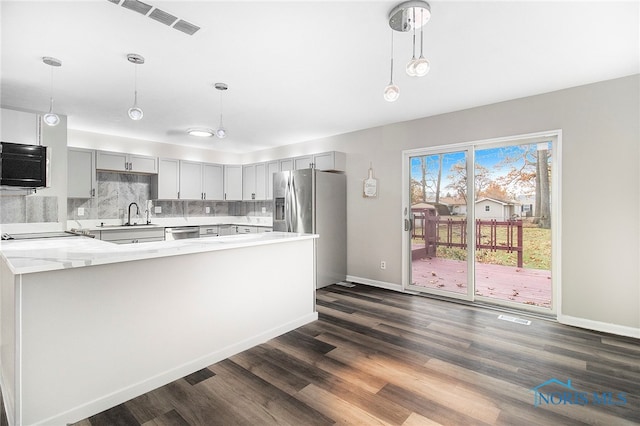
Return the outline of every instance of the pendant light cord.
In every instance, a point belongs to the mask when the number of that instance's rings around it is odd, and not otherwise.
[[[137,107],[137,66],[139,65],[135,64],[134,65],[134,107]]]
[[[421,9],[420,12],[421,23],[420,40],[420,58],[423,58],[423,30],[424,26],[423,21],[423,9]]]
[[[394,31],[392,28],[391,33],[391,51],[390,70],[390,84],[393,84],[393,65],[394,47],[394,42],[393,44],[394,39],[393,36]]]
[[[416,25],[415,12],[415,8],[412,9],[413,13],[413,50],[412,55],[413,53],[412,59],[415,60],[415,50],[416,32]]]

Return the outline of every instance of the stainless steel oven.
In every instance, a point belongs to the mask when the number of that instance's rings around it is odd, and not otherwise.
[[[181,227],[173,227],[165,228],[165,240],[169,241],[174,240],[190,238],[199,238],[200,234],[200,230],[199,226],[183,226]]]

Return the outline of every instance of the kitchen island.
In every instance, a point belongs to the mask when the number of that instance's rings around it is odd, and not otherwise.
[[[2,319],[0,356],[2,393],[11,424],[63,424],[78,421],[177,379],[317,319],[315,308],[314,235],[275,232],[144,243],[123,246],[84,237],[55,238],[40,240],[3,241],[0,246],[1,314]]]

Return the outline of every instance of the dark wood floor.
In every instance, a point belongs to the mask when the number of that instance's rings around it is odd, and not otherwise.
[[[529,326],[498,320],[498,312],[363,286],[351,288],[331,286],[317,292],[319,320],[78,423],[76,425],[261,425],[276,424],[309,425],[341,424],[442,425],[483,424],[527,425],[590,424],[615,425],[640,423],[640,341],[582,330],[535,318]],[[619,392],[626,401],[624,405],[593,404],[579,405],[564,404],[535,407],[533,388],[553,378],[570,383],[576,391],[585,392],[586,398],[611,392],[610,402],[621,402]]]

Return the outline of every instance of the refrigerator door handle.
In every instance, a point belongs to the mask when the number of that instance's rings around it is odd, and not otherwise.
[[[288,230],[290,232],[297,232],[297,224],[298,204],[296,188],[294,176],[292,174],[290,177],[290,185],[288,193],[289,195],[289,207]]]

